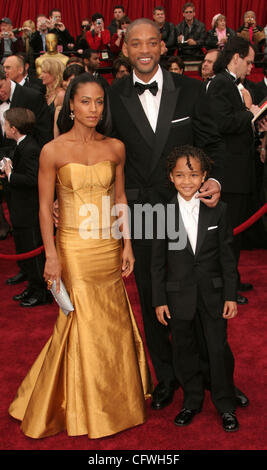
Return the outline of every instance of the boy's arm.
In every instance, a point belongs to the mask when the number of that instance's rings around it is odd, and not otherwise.
[[[221,217],[219,223],[219,232],[220,254],[220,260],[224,283],[224,300],[229,301],[236,301],[237,293],[238,278],[237,273],[237,263],[233,248],[233,229],[230,222],[226,204],[222,204],[222,212]]]
[[[39,157],[40,151],[36,146],[36,149],[31,149],[25,160],[24,170],[23,173],[11,173],[9,182],[11,187],[15,187],[22,186],[31,188],[33,187],[37,187],[38,183],[38,177]]]
[[[152,304],[154,307],[166,305],[167,303],[166,289],[165,286],[166,282],[167,260],[167,249],[168,243],[166,237],[166,229],[165,231],[165,238],[161,239],[157,238],[157,235],[154,231],[154,237],[152,243],[151,269],[152,289]],[[163,213],[157,215],[160,219],[160,226],[165,226],[165,221],[166,211]]]

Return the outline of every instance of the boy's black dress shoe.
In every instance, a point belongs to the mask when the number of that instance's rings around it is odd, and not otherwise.
[[[16,275],[7,279],[6,282],[7,285],[14,285],[25,281],[27,278],[26,274],[21,271],[19,271]]]
[[[172,382],[167,384],[163,382],[159,382],[155,388],[153,392],[152,397],[151,407],[156,410],[159,410],[167,406],[172,402],[175,390],[179,387],[179,384],[175,381]]]
[[[189,425],[192,421],[195,415],[201,411],[201,409],[192,410],[184,408],[183,408],[179,414],[175,417],[174,422],[177,426],[184,426]]]
[[[240,390],[236,387],[235,388],[235,392],[236,402],[238,406],[243,407],[247,407],[249,404],[249,400],[247,396]]]
[[[34,293],[30,294],[32,295],[26,298],[21,302],[20,301],[20,306],[25,307],[34,307],[40,305],[50,304],[53,302],[53,298],[51,293],[48,292],[48,293],[42,296],[35,295]]]
[[[239,294],[237,294],[237,302],[239,305],[243,305],[248,303],[248,299],[244,296]]]
[[[238,430],[239,428],[239,424],[234,412],[225,412],[221,414],[222,420],[223,429],[227,432],[233,432]]]
[[[13,300],[16,301],[21,301],[25,299],[30,296],[31,293],[31,289],[28,287],[21,292],[21,293],[14,296],[13,295]]]

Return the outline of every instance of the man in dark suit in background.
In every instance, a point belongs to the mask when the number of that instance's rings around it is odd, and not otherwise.
[[[4,64],[3,63],[5,74],[6,72],[6,77],[22,86],[35,89],[39,92],[46,93],[46,88],[43,84],[41,80],[35,77],[28,75],[26,66],[25,57],[21,54],[9,56],[10,57],[6,58]]]
[[[26,107],[34,112],[36,119],[36,123],[34,127],[34,135],[41,147],[51,140],[53,137],[53,125],[50,111],[43,95],[36,90],[19,85],[8,78],[2,66],[0,68],[0,119],[3,124],[3,112],[12,107]],[[0,134],[0,145],[6,147],[13,147],[14,145],[12,141],[8,141],[4,134],[3,125]]]
[[[248,110],[243,96],[237,85],[236,80],[246,76],[251,70],[254,61],[255,51],[245,39],[236,36],[228,41],[214,65],[215,76],[208,87],[207,93],[213,118],[224,141],[226,148],[224,163],[224,177],[222,187],[222,198],[228,205],[232,226],[236,227],[246,220],[248,215],[249,200],[254,189],[255,183],[254,152],[254,134],[251,121],[260,108],[252,104]],[[234,237],[234,246],[238,264],[241,246],[241,235]],[[239,288],[246,290],[244,286],[240,281]],[[246,282],[248,291],[253,287]],[[243,296],[244,304],[248,299]]]
[[[3,66],[0,66],[0,157],[5,156],[12,158],[12,153],[15,148],[15,142],[12,140],[6,137],[4,129],[4,113],[7,109],[18,107],[30,109],[35,114],[36,122],[33,131],[33,135],[41,147],[51,140],[53,137],[53,124],[51,114],[45,99],[44,95],[36,90],[19,85],[7,78]],[[9,284],[15,284],[24,280],[25,276],[21,272],[6,281]],[[9,200],[9,190],[8,185],[4,184],[4,191],[7,204]],[[2,209],[0,212],[0,227],[6,223],[3,217]],[[2,193],[1,196],[0,194],[1,200],[2,203]]]
[[[216,206],[220,196],[221,165],[224,149],[221,140],[210,116],[205,91],[201,82],[178,74],[172,74],[160,68],[158,64],[165,44],[161,42],[159,28],[151,20],[141,19],[129,24],[122,52],[129,58],[134,70],[133,74],[120,80],[109,89],[110,102],[115,135],[123,141],[126,147],[125,185],[128,202],[132,214],[146,203],[149,215],[153,217],[153,206],[158,203],[166,203],[173,195],[166,183],[165,159],[174,146],[193,143],[206,151],[214,162],[213,178],[219,180],[210,179],[204,183],[201,200],[207,205]],[[160,410],[171,402],[176,385],[172,362],[172,355],[168,331],[157,322],[152,303],[150,268],[152,239],[147,239],[142,231],[142,221],[145,217],[144,212],[139,225],[135,216],[132,222],[132,238],[135,257],[135,276],[141,303],[147,345],[158,380],[158,384],[153,394],[152,407]],[[146,85],[151,89],[143,90]],[[210,195],[212,199],[204,199]]]

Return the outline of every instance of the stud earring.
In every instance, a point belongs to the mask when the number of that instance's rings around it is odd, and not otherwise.
[[[74,120],[75,116],[73,110],[72,112],[71,110],[70,115],[71,120]]]

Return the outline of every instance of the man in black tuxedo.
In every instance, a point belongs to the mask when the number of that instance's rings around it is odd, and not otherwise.
[[[255,183],[254,150],[254,134],[251,120],[260,108],[252,104],[248,110],[244,98],[237,84],[237,80],[247,75],[253,66],[255,51],[245,39],[236,36],[228,41],[214,65],[215,76],[208,87],[207,93],[213,118],[224,141],[226,148],[224,163],[224,177],[222,187],[222,198],[228,205],[232,226],[236,227],[245,221],[248,217],[249,200],[254,189]],[[241,246],[241,235],[234,237],[234,245],[236,257],[238,263]]]
[[[19,85],[7,78],[6,74],[2,66],[0,68],[0,118],[3,123],[3,112],[10,108],[18,107],[22,107],[32,110],[36,118],[36,122],[33,133],[36,139],[41,147],[51,140],[53,137],[53,125],[50,111],[43,95],[36,90]],[[13,142],[6,139],[2,128],[0,134],[0,145],[6,147],[14,147]]]
[[[221,165],[224,149],[221,140],[210,116],[205,91],[201,82],[181,75],[169,73],[159,67],[160,55],[164,48],[158,27],[148,19],[139,19],[129,25],[123,47],[123,52],[130,60],[134,69],[133,74],[120,80],[109,89],[110,104],[115,135],[124,142],[126,149],[125,184],[127,197],[132,214],[146,203],[147,216],[153,216],[153,206],[158,203],[164,203],[170,199],[173,193],[167,186],[165,162],[167,156],[174,146],[193,143],[206,150],[214,162],[213,177],[204,183],[201,199],[206,205],[215,206],[220,196]],[[135,277],[139,293],[147,344],[159,384],[153,393],[152,408],[160,409],[171,403],[176,385],[172,362],[172,355],[168,332],[156,319],[152,303],[150,266],[151,260],[151,239],[147,239],[142,232],[142,221],[145,217],[144,212],[140,224],[135,216],[132,221],[132,233],[135,258]],[[142,85],[149,84],[151,90],[142,91]]]
[[[4,64],[3,63],[5,74],[6,72],[6,77],[22,86],[35,89],[39,92],[42,92],[45,96],[46,88],[43,84],[41,80],[28,74],[26,64],[25,57],[22,52],[21,54],[9,56],[10,57],[6,58]]]

